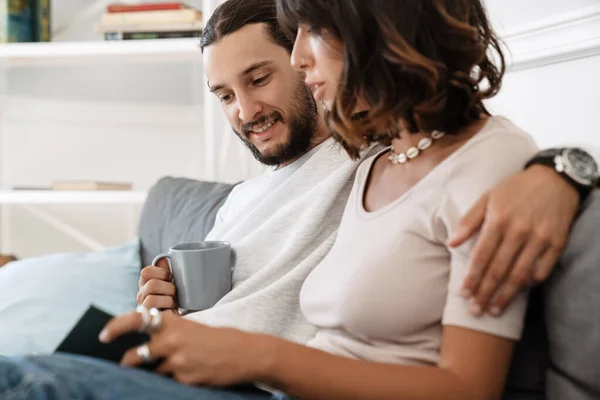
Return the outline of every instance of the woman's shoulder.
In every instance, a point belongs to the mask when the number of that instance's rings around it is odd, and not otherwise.
[[[521,170],[525,164],[539,149],[531,135],[503,116],[495,116],[489,118],[480,131],[459,149],[452,159],[450,170],[467,168],[472,169],[477,173],[489,174],[495,170]]]
[[[532,158],[539,150],[531,136],[511,121],[503,117],[491,117],[482,129],[457,151],[444,169],[443,179],[446,197],[452,202],[469,205],[483,194],[501,181],[523,170],[528,160]]]
[[[524,151],[537,151],[538,147],[530,134],[518,126],[511,120],[503,116],[491,116],[487,121],[477,135],[474,136],[465,146],[466,151],[477,151],[498,149],[496,146],[502,142],[500,149],[506,150],[511,149],[524,149]],[[492,152],[498,154],[497,150]]]

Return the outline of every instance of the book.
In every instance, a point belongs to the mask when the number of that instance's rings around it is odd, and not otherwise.
[[[0,43],[29,42],[33,41],[32,16],[32,11],[30,1],[20,0],[0,0]]]
[[[99,33],[130,32],[159,32],[182,31],[201,31],[203,27],[202,21],[195,20],[197,21],[168,23],[140,23],[126,24],[110,25],[106,26],[101,24],[96,24],[96,32]]]
[[[106,32],[104,35],[105,40],[111,41],[112,40],[137,40],[160,39],[181,38],[185,38],[200,37],[202,31],[168,31],[164,32]]]
[[[52,187],[48,186],[14,186],[10,189],[12,190],[25,191],[29,191],[48,190],[52,190]]]
[[[30,0],[33,6],[32,15],[32,28],[33,40],[36,42],[49,42],[51,39],[51,30],[50,7],[50,0]]]
[[[150,11],[156,11],[175,10],[189,8],[185,3],[179,2],[166,2],[164,3],[153,3],[131,4],[121,4],[117,3],[108,5],[107,10],[108,13],[135,12]]]
[[[57,181],[52,184],[52,189],[55,190],[80,191],[81,190],[131,190],[133,185],[131,183],[123,182],[112,182],[77,180],[67,180],[65,181]]]
[[[197,21],[202,19],[202,12],[194,9],[183,9],[179,10],[155,11],[134,12],[112,13],[107,13],[102,16],[101,24],[106,26],[113,25],[117,25],[137,23],[161,23],[184,22],[188,22]]]
[[[57,347],[54,352],[74,354],[97,358],[113,362],[118,363],[127,351],[148,342],[150,338],[148,334],[135,331],[125,333],[109,343],[106,344],[99,341],[98,336],[107,323],[115,317],[102,309],[90,304],[85,312],[75,324]],[[154,369],[159,365],[161,360],[157,360],[149,364],[140,366],[139,368],[150,370]]]

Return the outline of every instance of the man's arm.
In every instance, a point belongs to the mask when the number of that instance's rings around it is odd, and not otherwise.
[[[545,165],[535,164],[502,182],[482,197],[463,218],[457,230],[449,242],[450,246],[457,247],[479,232],[469,265],[469,273],[465,279],[463,289],[463,297],[470,300],[473,313],[478,314],[486,311],[494,315],[500,315],[507,305],[522,287],[547,280],[567,242],[571,227],[581,204],[581,191],[555,170]]]

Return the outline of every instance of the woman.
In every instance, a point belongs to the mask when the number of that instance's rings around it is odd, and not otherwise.
[[[301,295],[301,306],[308,321],[320,328],[316,337],[306,347],[274,337],[228,329],[206,327],[168,313],[150,313],[145,309],[112,320],[100,336],[106,343],[127,332],[141,329],[153,333],[149,344],[128,351],[121,364],[135,367],[152,358],[162,361],[155,372],[173,377],[184,386],[166,379],[153,384],[130,383],[142,398],[153,391],[177,398],[224,398],[271,399],[271,393],[218,392],[189,386],[194,385],[225,386],[256,382],[300,398],[349,399],[500,399],[514,343],[520,337],[527,296],[523,292],[499,318],[472,316],[459,291],[466,270],[470,244],[453,250],[445,242],[468,207],[493,184],[519,169],[537,150],[531,139],[506,119],[489,115],[482,101],[498,92],[504,71],[503,58],[479,0],[368,1],[356,0],[277,0],[282,24],[297,38],[291,62],[304,74],[316,97],[330,109],[329,121],[351,157],[376,142],[389,146],[360,167],[333,250],[306,280]],[[493,66],[490,48],[498,56],[500,67]]]

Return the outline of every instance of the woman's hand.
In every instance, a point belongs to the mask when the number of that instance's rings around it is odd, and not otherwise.
[[[212,328],[177,316],[170,312],[163,312],[161,326],[151,337],[148,345],[152,359],[161,361],[155,372],[162,375],[170,375],[182,384],[195,385],[224,386],[255,381],[259,379],[263,367],[267,368],[272,352],[269,350],[278,339],[265,335],[253,334],[230,328]],[[142,315],[136,311],[111,319],[100,335],[100,341],[107,343],[128,332],[137,331],[142,324]],[[121,365],[131,367],[142,365],[142,360],[137,353],[137,347],[126,352],[121,361]]]

